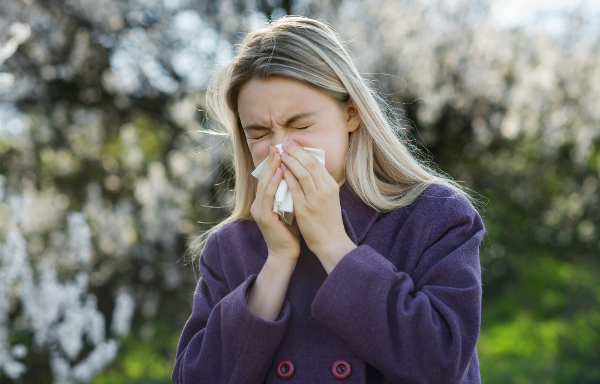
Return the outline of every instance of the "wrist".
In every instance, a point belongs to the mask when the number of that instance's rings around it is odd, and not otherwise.
[[[265,265],[267,265],[271,268],[277,270],[288,270],[293,271],[297,262],[297,256],[296,258],[284,256],[276,255],[269,253],[266,260]]]
[[[318,250],[315,254],[318,257],[327,273],[330,274],[334,268],[343,257],[353,250],[358,247],[353,243],[351,239],[347,237],[340,239],[336,241],[329,242],[326,246]]]
[[[264,265],[253,284],[247,292],[247,299],[248,307],[253,314],[265,320],[272,322],[276,320],[281,310],[289,284],[290,279],[296,263],[295,260],[286,259],[269,255]]]

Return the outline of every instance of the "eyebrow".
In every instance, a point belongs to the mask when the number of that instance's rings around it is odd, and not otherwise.
[[[284,125],[288,126],[297,120],[314,114],[314,112],[306,112],[302,113],[299,113],[295,115],[294,115],[287,120]],[[271,130],[271,128],[259,125],[251,124],[253,125],[248,125],[244,127],[243,128],[244,131],[253,130],[260,130],[264,129]]]

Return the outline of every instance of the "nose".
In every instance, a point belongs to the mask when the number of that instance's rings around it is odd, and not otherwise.
[[[273,133],[271,136],[271,145],[274,146],[283,143],[291,138],[290,131],[290,130],[284,128],[282,129],[273,128]]]

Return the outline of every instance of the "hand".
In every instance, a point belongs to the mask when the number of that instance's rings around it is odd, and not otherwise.
[[[251,207],[250,212],[260,229],[267,244],[269,256],[295,261],[299,257],[300,251],[300,240],[279,219],[279,215],[273,211],[275,194],[283,175],[281,168],[281,157],[276,147],[271,147],[267,163],[260,175],[256,194],[256,198]]]
[[[309,249],[318,257],[328,273],[332,270],[342,257],[356,247],[346,233],[343,223],[339,198],[339,185],[322,164],[313,156],[296,143],[289,142],[283,145],[284,152],[282,156],[284,177],[292,194],[294,205],[294,212],[299,229]]]

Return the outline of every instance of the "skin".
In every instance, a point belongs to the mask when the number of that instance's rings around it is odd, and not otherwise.
[[[267,320],[275,320],[281,308],[290,278],[300,253],[300,235],[308,247],[319,259],[328,274],[346,254],[357,247],[346,234],[343,224],[339,199],[339,188],[344,182],[344,164],[349,142],[348,134],[359,128],[360,118],[352,102],[344,105],[322,92],[295,80],[278,77],[271,77],[266,80],[254,79],[243,86],[238,97],[238,112],[255,167],[267,158],[267,164],[259,178],[256,199],[251,207],[251,213],[263,234],[269,250],[267,261],[249,291],[248,304],[253,313]],[[292,226],[286,226],[272,210],[275,192],[282,178],[286,180],[293,197],[295,217]],[[302,147],[308,147],[324,149],[326,158],[324,166]],[[274,145],[284,142],[284,153],[281,157]],[[291,121],[290,118],[299,114],[309,114]]]

